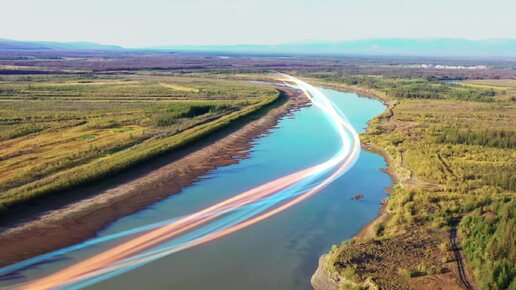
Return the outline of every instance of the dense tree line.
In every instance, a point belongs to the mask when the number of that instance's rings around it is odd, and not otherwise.
[[[349,85],[379,90],[384,92],[390,97],[398,99],[452,99],[468,101],[472,101],[491,102],[496,93],[493,89],[467,88],[459,85],[446,83],[439,78],[433,78],[417,79],[419,78],[403,79],[397,78],[393,79],[374,76],[358,75],[345,75],[326,73],[314,74],[317,77],[326,81],[342,83]]]
[[[501,148],[507,148],[516,149],[516,131],[497,129],[489,129],[475,130],[468,128],[463,129],[456,127],[450,127],[441,134],[438,135],[438,142],[443,143],[477,145]]]
[[[445,92],[447,91],[440,87],[434,87],[428,84],[415,84],[411,85],[404,86],[390,90],[389,93],[390,96],[395,98],[412,99],[441,99],[445,98]]]
[[[494,202],[490,205],[476,210],[465,218],[461,223],[461,230],[465,235],[462,245],[464,251],[469,261],[473,264],[473,268],[477,269],[474,273],[476,280],[480,285],[482,289],[516,289],[516,268],[514,264],[516,260],[516,199],[505,198],[500,201]]]
[[[492,89],[487,90],[477,89],[467,89],[457,88],[443,84],[434,85],[422,83],[415,84],[412,84],[399,87],[393,89],[388,92],[389,96],[394,98],[413,99],[453,99],[469,101],[479,101],[488,102],[493,101],[492,97],[496,96],[496,92]]]

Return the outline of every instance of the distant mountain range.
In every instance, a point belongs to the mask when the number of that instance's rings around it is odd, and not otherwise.
[[[337,42],[296,43],[275,45],[239,45],[217,46],[160,46],[151,48],[161,50],[213,52],[252,53],[308,54],[356,55],[393,56],[391,55],[404,56],[456,56],[516,57],[516,39],[500,39],[478,40],[454,39],[372,39],[370,40],[360,40]]]
[[[258,54],[316,54],[349,55],[394,56],[415,56],[486,57],[516,57],[516,39],[499,39],[473,40],[449,38],[435,39],[416,39],[391,38],[385,39],[358,40],[338,42],[326,42],[296,43],[273,45],[238,45],[192,46],[158,46],[136,49],[129,49],[114,45],[106,45],[89,42],[71,42],[19,41],[0,39],[0,50],[86,50],[107,51],[120,50],[129,51],[133,50],[142,51],[193,52]]]
[[[61,42],[39,41],[20,41],[4,39],[0,39],[0,50],[63,50],[121,50],[125,48],[115,45],[105,45],[92,42]]]

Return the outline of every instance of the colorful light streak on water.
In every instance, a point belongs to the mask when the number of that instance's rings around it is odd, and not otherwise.
[[[83,261],[41,279],[15,286],[16,288],[39,289],[81,288],[110,278],[168,255],[205,243],[232,233],[275,215],[319,192],[352,166],[358,157],[360,149],[360,143],[356,132],[343,115],[321,91],[298,79],[285,75],[281,75],[282,79],[294,84],[324,113],[341,139],[342,146],[332,158],[320,164],[290,174],[247,191],[200,211],[187,216],[134,229],[113,235],[93,240],[31,259],[0,269],[0,275],[4,275],[68,252],[125,236],[143,233],[139,236]]]

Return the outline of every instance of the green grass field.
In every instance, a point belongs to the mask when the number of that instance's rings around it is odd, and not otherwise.
[[[389,79],[362,77],[323,78],[327,84],[340,86],[344,89],[356,86],[365,87],[385,99],[390,105],[386,113],[372,120],[369,132],[362,136],[362,141],[385,150],[393,162],[394,169],[400,180],[394,187],[390,199],[385,221],[377,225],[376,237],[353,240],[331,250],[327,267],[330,271],[359,282],[370,280],[384,289],[399,289],[424,286],[426,276],[439,275],[444,282],[445,273],[456,267],[448,239],[448,232],[457,222],[463,251],[476,283],[481,289],[515,289],[516,269],[513,263],[516,259],[515,221],[516,211],[516,92],[514,80],[474,81],[482,85],[468,88],[466,93],[455,93],[464,90],[463,85],[452,85],[413,79]],[[496,91],[496,95],[486,92],[486,86],[501,85],[512,87]],[[418,93],[409,98],[393,93],[401,90]]]
[[[120,75],[72,76],[68,75],[14,76],[0,78],[0,208],[4,209],[46,194],[53,193],[110,174],[157,155],[184,145],[276,100],[279,94],[276,90],[247,82],[217,79],[207,74],[195,77],[153,75],[150,71],[137,74]]]

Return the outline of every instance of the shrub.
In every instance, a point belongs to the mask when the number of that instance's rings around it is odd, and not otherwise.
[[[383,235],[385,228],[384,224],[382,223],[376,223],[374,227],[375,233],[376,236],[380,236]]]

